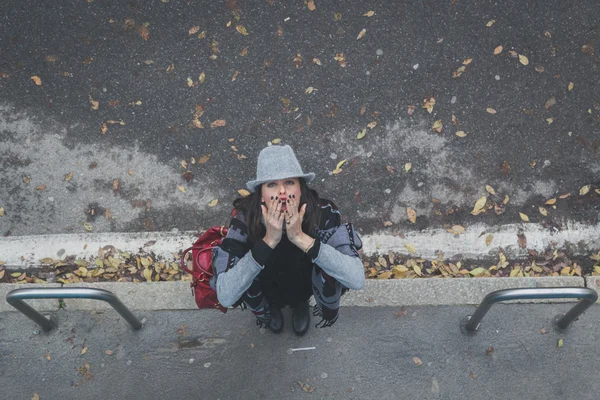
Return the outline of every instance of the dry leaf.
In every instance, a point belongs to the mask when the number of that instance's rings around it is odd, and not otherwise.
[[[106,134],[108,128],[106,123],[103,123],[101,126],[101,132],[102,134]]]
[[[190,28],[188,32],[189,35],[193,35],[197,33],[199,31],[200,27],[199,26],[195,26],[191,28]]]
[[[545,106],[546,110],[547,110],[556,104],[556,100],[554,96],[552,96],[546,101]]]
[[[248,47],[245,47],[241,50],[240,55],[240,56],[245,57],[248,53]]]
[[[524,65],[528,65],[529,63],[529,62],[528,58],[524,55],[519,54],[519,59],[520,63]]]
[[[424,104],[422,108],[423,108],[427,109],[428,113],[432,114],[433,108],[436,103],[435,99],[432,97],[433,98],[425,99],[424,100]]]
[[[104,353],[109,356],[112,356],[113,355],[113,351],[111,350],[105,350]]]
[[[549,125],[550,124],[553,122],[553,118],[551,117],[549,118],[547,118],[546,121]]]
[[[244,26],[240,25],[236,25],[236,30],[241,34],[245,36],[248,36],[249,34],[247,30]]]
[[[548,205],[552,205],[556,203],[556,198],[552,198],[552,199],[546,201],[545,204]]]
[[[370,129],[372,129],[377,126],[377,122],[375,121],[370,122],[367,126]]]
[[[222,127],[226,126],[226,121],[224,120],[216,120],[211,123],[211,128],[220,127]]]
[[[51,356],[48,351],[46,351],[45,356],[45,358],[49,361],[51,360]]]
[[[574,88],[574,84],[573,82],[569,82],[568,87],[568,91],[570,91]]]
[[[518,235],[517,233],[518,239],[518,246],[521,248],[526,248],[527,246],[527,239],[525,235],[521,233],[519,233]]]
[[[459,235],[463,233],[464,233],[465,229],[463,226],[459,225],[453,225],[448,231],[453,234],[455,235]]]
[[[487,110],[486,111],[490,114],[495,114],[498,112],[494,109],[489,107],[485,109]]]
[[[393,225],[394,224],[390,221],[386,221],[383,223],[385,227],[388,227]]]
[[[414,254],[416,254],[416,250],[412,244],[408,243],[404,245],[406,249],[410,252]]]
[[[81,353],[82,355],[86,353],[88,349],[87,345],[86,347],[84,347],[81,351]]]
[[[209,208],[210,207],[213,207],[217,205],[218,203],[218,199],[214,199],[208,203]]]
[[[307,4],[308,8],[310,11],[314,11],[316,8],[316,6],[314,0],[309,0]]]
[[[322,64],[320,60],[321,59],[316,58],[312,58],[314,59],[312,60],[314,64],[321,66],[322,66]]]
[[[358,133],[356,138],[359,140],[364,138],[366,136],[366,132],[367,132],[366,128],[364,129],[363,129]]]
[[[473,215],[477,215],[482,212],[487,202],[487,197],[484,196],[484,197],[479,198],[476,202],[474,208],[471,213]]]
[[[563,347],[564,342],[562,338],[560,339],[559,339],[557,343],[557,347],[559,348]]]
[[[571,195],[570,191],[569,193],[564,194],[559,196],[560,199],[564,199],[570,197]]]
[[[369,17],[371,17],[376,14],[375,13],[375,12],[371,10],[366,13],[362,15],[364,16]]]
[[[417,214],[415,210],[409,207],[407,207],[406,210],[407,215],[410,222],[415,223],[416,223],[416,220]]]
[[[232,77],[231,79],[232,81],[236,81],[236,80],[240,73],[239,71],[236,71]]]
[[[42,184],[37,186],[36,185],[35,190],[41,191],[44,191],[46,189],[46,185],[44,184]]]
[[[98,110],[99,108],[99,101],[94,100],[91,96],[90,94],[89,96],[89,100],[91,107],[92,110]]]
[[[366,29],[363,28],[360,32],[357,37],[357,40],[359,40],[364,37],[366,33]]]
[[[346,163],[347,159],[343,159],[345,160],[341,160],[340,163],[339,161],[336,167],[336,169],[339,169]]]
[[[496,21],[493,19],[489,21],[488,21],[486,25],[487,27],[491,27]]]
[[[406,172],[409,172],[411,170],[412,166],[413,165],[409,162],[407,162],[406,164],[405,162],[404,168]]]
[[[243,197],[247,197],[246,196],[250,195],[250,192],[244,189],[240,189],[239,191],[238,189],[238,193]]]
[[[548,211],[543,207],[539,206],[541,207],[538,208],[540,213],[544,216],[547,216],[548,215]]]
[[[42,84],[42,83],[41,79],[37,76],[32,76],[31,78],[37,86],[41,86]]]
[[[23,174],[22,179],[25,184],[29,184],[31,182],[31,178],[25,175],[24,176]]]
[[[68,181],[67,182],[71,180],[73,176],[73,172],[70,172],[66,175],[65,176],[64,181]]]
[[[40,398],[38,394],[36,393],[35,392],[31,400],[40,400]]]
[[[527,215],[523,213],[519,212],[520,217],[523,221],[528,222],[529,222],[529,219]]]
[[[590,190],[590,185],[586,185],[584,186],[580,189],[579,194],[583,196],[583,195],[587,194]]]
[[[456,132],[456,136],[457,136],[462,138],[467,136],[467,135],[464,131],[460,130],[462,131],[458,131]]]
[[[2,207],[0,207],[0,217],[6,216],[5,215],[5,209]]]
[[[490,185],[486,185],[485,187],[487,192],[488,191],[490,194],[494,195],[496,194],[494,189]]]
[[[417,365],[417,366],[421,366],[422,364],[422,360],[418,357],[413,357],[412,359],[413,363]]]
[[[311,86],[309,87],[305,90],[305,94],[309,95],[314,91],[314,87]]]
[[[443,126],[442,120],[437,120],[433,123],[432,128],[432,130],[438,133],[441,133]]]
[[[185,187],[180,185],[177,185],[177,189],[183,193],[187,192],[186,191]]]
[[[489,234],[486,238],[485,240],[486,246],[490,246],[490,245],[493,240],[494,236],[491,234]]]
[[[208,154],[203,156],[198,159],[198,164],[203,164],[210,160],[210,154]]]
[[[498,54],[502,53],[503,49],[503,46],[499,45],[501,46],[498,46],[494,49],[493,53],[494,55],[498,55]]]

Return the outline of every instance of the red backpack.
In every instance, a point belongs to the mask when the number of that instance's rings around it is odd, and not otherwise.
[[[210,228],[197,239],[193,246],[185,250],[181,257],[181,267],[192,276],[191,288],[198,308],[203,309],[218,309],[224,313],[228,310],[222,306],[218,300],[216,291],[210,285],[210,281],[214,274],[212,267],[212,250],[220,245],[227,234],[229,228],[222,226],[215,226]],[[191,272],[186,266],[185,257],[190,250],[192,254],[193,267]]]

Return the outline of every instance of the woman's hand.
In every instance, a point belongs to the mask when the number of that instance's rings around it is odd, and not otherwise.
[[[288,199],[287,209],[285,213],[286,229],[286,233],[289,240],[303,251],[310,245],[313,239],[305,233],[303,232],[302,227],[303,218],[305,214],[307,205],[305,203],[298,211],[298,207],[295,202],[295,198],[293,197]]]
[[[284,214],[281,209],[282,200],[271,197],[268,209],[266,206],[261,204],[262,214],[265,220],[266,230],[266,234],[263,239],[268,246],[274,249],[280,243],[282,236],[282,229],[284,221]]]

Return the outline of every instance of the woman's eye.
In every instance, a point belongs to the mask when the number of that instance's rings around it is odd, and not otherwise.
[[[287,181],[286,183],[290,185],[292,185],[296,182],[292,181]]]

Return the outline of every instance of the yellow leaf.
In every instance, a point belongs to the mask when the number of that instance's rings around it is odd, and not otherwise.
[[[494,109],[489,107],[485,109],[487,110],[486,111],[490,114],[495,114],[498,112]]]
[[[548,211],[543,207],[539,207],[539,211],[543,216],[547,216],[548,215]]]
[[[1,270],[0,273],[0,280],[3,279],[3,278],[5,274],[5,270]]]
[[[244,26],[240,25],[236,25],[236,30],[241,34],[245,36],[249,35],[248,31],[247,30]]]
[[[492,236],[494,235],[490,234],[486,237],[485,244],[486,242],[486,246],[490,246],[491,242],[492,242],[494,237]]]
[[[180,166],[181,164],[182,168],[187,169],[188,165],[186,160],[181,160]]]
[[[428,113],[430,113],[431,114],[436,103],[435,99],[432,97],[433,98],[425,99],[424,100],[424,105],[421,107],[427,109]]]
[[[510,277],[514,277],[518,275],[521,271],[519,267],[516,267],[512,269],[510,273]]]
[[[311,87],[308,87],[305,91],[306,94],[309,95],[314,91],[314,87],[310,86]]]
[[[405,163],[404,168],[406,172],[410,171],[412,167],[412,164],[410,162],[406,162],[408,163]]]
[[[31,400],[40,400],[40,398],[38,394],[36,393],[35,392]]]
[[[224,120],[216,120],[212,122],[211,125],[212,128],[218,127],[222,127],[226,126],[226,121]]]
[[[384,224],[385,227],[388,227],[393,225],[394,224],[390,221],[385,221]]]
[[[524,55],[519,54],[519,61],[524,65],[528,65],[529,63],[529,62],[528,58]]]
[[[464,131],[460,130],[462,131],[458,131],[456,132],[456,136],[457,136],[462,138],[467,136],[467,135]]]
[[[551,117],[549,118],[547,118],[546,121],[549,125],[550,124],[553,122],[553,118]]]
[[[91,96],[90,94],[89,96],[89,100],[91,107],[92,110],[98,110],[99,108],[99,101],[94,100]]]
[[[314,64],[321,66],[322,66],[322,61],[321,63],[320,59],[316,58],[312,58],[314,59],[312,60]]]
[[[339,169],[346,163],[347,159],[345,159],[341,161],[337,164],[336,169]]]
[[[92,231],[93,229],[93,225],[91,223],[87,222],[83,224],[84,229],[87,231]]]
[[[359,140],[364,138],[366,136],[366,132],[367,132],[366,128],[364,129],[363,129],[358,133],[356,138]]]
[[[370,122],[367,126],[370,129],[372,129],[377,126],[377,122],[375,121]]]
[[[65,176],[64,181],[68,181],[67,182],[71,180],[73,176],[73,172],[70,172]]]
[[[574,88],[574,84],[573,82],[569,82],[568,87],[568,91],[570,91]]]
[[[364,16],[369,17],[371,17],[376,14],[375,13],[375,12],[371,10],[366,13],[362,15]]]
[[[557,343],[557,347],[561,348],[562,347],[563,347],[564,342],[562,338],[560,339],[559,339]]]
[[[587,194],[590,190],[590,185],[585,185],[587,186],[584,186],[580,189],[579,194],[583,196],[583,195]]]
[[[366,29],[363,28],[360,32],[357,37],[357,40],[359,40],[364,37],[366,33]]]
[[[331,174],[336,175],[342,172],[342,169],[338,168],[337,168],[331,172],[333,173]]]
[[[0,207],[0,217],[3,217],[5,214],[5,209],[2,207]]]
[[[271,140],[272,144],[278,144],[282,141],[281,140],[280,138],[275,138],[277,139],[273,139],[272,142]]]
[[[201,72],[199,76],[199,81],[200,83],[204,83],[205,81],[206,76],[204,72]]]
[[[23,274],[20,272],[13,272],[12,274],[11,272],[11,277],[15,277],[14,278],[21,276]]]
[[[214,199],[208,203],[209,208],[210,207],[213,207],[217,205],[218,203],[218,199]]]
[[[476,276],[480,275],[486,271],[484,268],[480,267],[479,267],[470,271],[470,273],[472,276]]]
[[[452,233],[456,235],[459,235],[465,231],[465,229],[463,226],[459,225],[453,225],[450,231]]]
[[[571,193],[570,192],[559,196],[560,199],[564,199],[570,197]]]
[[[248,53],[248,47],[246,47],[242,49],[240,53],[240,56],[245,57]]]
[[[416,250],[412,244],[408,243],[404,245],[406,249],[410,252],[414,254],[416,254]]]
[[[242,196],[245,197],[251,194],[250,193],[250,192],[244,189],[240,189],[239,191],[238,189],[238,193]]]
[[[407,207],[406,211],[409,221],[413,223],[416,223],[416,220],[417,214],[415,210],[409,207]]]
[[[195,26],[191,28],[190,28],[188,32],[189,35],[193,35],[197,33],[199,31],[200,27],[199,26]]]
[[[494,189],[490,185],[486,185],[486,189],[490,194],[494,195],[496,194]]]
[[[187,192],[186,191],[185,187],[180,185],[179,186],[178,184],[177,189],[183,193]]]
[[[486,25],[487,27],[491,27],[496,21],[493,19],[489,21],[488,22]]]
[[[496,55],[500,54],[503,50],[503,46],[499,45],[501,46],[497,46],[494,50],[493,54]]]
[[[307,4],[308,8],[310,11],[314,11],[316,8],[316,6],[314,0],[309,0]]]
[[[443,125],[442,120],[437,120],[433,123],[432,128],[432,130],[438,133],[441,133]]]
[[[422,364],[422,363],[421,359],[417,357],[413,357],[412,359],[413,363],[417,365],[417,366],[421,366]]]
[[[556,203],[556,198],[554,198],[549,200],[548,200],[544,203],[547,205],[552,205]]]
[[[143,275],[147,282],[151,282],[152,280],[152,270],[145,268],[143,272]]]
[[[41,86],[42,84],[42,83],[41,79],[37,76],[32,76],[31,78],[37,86]]]
[[[81,351],[81,353],[82,355],[86,353],[88,349],[87,345],[86,347],[84,347]]]
[[[413,265],[413,269],[417,275],[422,276],[422,271],[420,266],[416,265],[417,264]]]
[[[477,201],[475,204],[474,208],[471,213],[471,214],[476,215],[480,213],[485,206],[487,201],[487,197],[484,196],[477,200]]]
[[[51,258],[48,257],[40,259],[40,263],[45,264],[49,264],[53,263],[54,260]]]
[[[529,222],[529,219],[527,215],[523,213],[519,212],[520,217],[523,221],[528,222]]]
[[[236,71],[232,77],[231,81],[232,79],[232,81],[236,81],[236,80],[240,73],[239,71]]]

